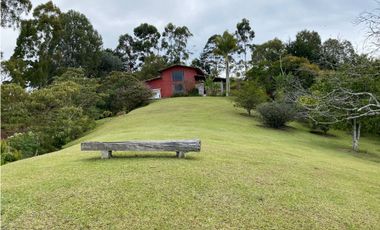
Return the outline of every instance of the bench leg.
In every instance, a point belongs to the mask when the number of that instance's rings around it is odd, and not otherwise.
[[[180,158],[185,158],[185,152],[177,151],[176,154],[177,157]]]
[[[108,159],[112,157],[112,152],[110,149],[109,151],[107,150],[105,151],[101,151],[101,158],[104,159]]]

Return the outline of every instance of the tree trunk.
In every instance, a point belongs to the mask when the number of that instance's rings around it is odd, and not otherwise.
[[[352,123],[353,127],[352,134],[352,138],[353,144],[352,142],[352,147],[355,152],[358,152],[359,150],[359,144],[360,134],[361,124],[356,120],[358,119],[353,119]]]
[[[226,96],[229,96],[230,89],[230,85],[229,72],[229,63],[228,58],[227,56],[225,60],[226,64]]]

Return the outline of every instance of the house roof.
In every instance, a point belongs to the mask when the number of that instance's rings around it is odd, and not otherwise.
[[[173,65],[172,65],[168,67],[164,68],[160,70],[159,69],[159,73],[160,73],[166,70],[171,68],[178,67],[190,68],[196,70],[197,74],[200,75],[205,75],[205,74],[200,68],[196,67],[188,66],[179,64],[175,64]]]
[[[201,76],[204,76],[205,74],[200,68],[189,66],[177,64],[173,65],[172,65],[168,67],[161,69],[158,71],[160,74],[164,71],[175,67],[179,67],[190,68],[196,70],[197,74]],[[161,75],[158,75],[158,76],[145,80],[145,82],[148,82],[153,80],[160,79],[161,77]]]

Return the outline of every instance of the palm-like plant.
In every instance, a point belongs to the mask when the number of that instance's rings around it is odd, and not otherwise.
[[[221,35],[217,35],[215,39],[216,49],[215,47],[214,53],[223,57],[225,61],[226,73],[226,96],[229,96],[230,89],[230,85],[229,72],[230,72],[229,67],[230,59],[232,58],[231,54],[233,54],[238,48],[237,43],[237,39],[231,34],[227,31],[226,31]]]

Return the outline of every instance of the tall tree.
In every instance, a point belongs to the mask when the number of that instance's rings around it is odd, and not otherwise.
[[[135,41],[133,37],[127,33],[125,34],[120,36],[119,38],[118,45],[115,50],[115,53],[119,56],[123,63],[125,71],[131,72],[137,69],[137,55],[134,49],[135,44],[134,46]]]
[[[192,65],[200,68],[205,71],[208,75],[212,75],[214,76],[218,75],[221,68],[223,68],[222,64],[223,62],[223,57],[220,56],[215,54],[214,51],[216,48],[215,38],[219,35],[212,35],[208,40],[203,49],[200,55],[199,59],[195,59],[192,64]]]
[[[376,1],[378,5],[378,7],[372,11],[367,11],[361,14],[358,18],[358,23],[365,24],[367,27],[367,40],[371,42],[372,48],[371,46],[373,54],[374,53],[379,51],[380,49],[380,1]]]
[[[25,63],[25,65],[19,65],[26,68],[20,70],[26,82],[28,82],[31,87],[40,87],[48,84],[49,77],[53,75],[57,67],[57,60],[60,56],[57,52],[59,40],[62,34],[62,26],[59,17],[61,13],[60,9],[54,5],[51,1],[50,1],[45,4],[40,5],[35,8],[33,14],[33,19],[25,20],[21,21],[21,26],[20,33],[17,39],[16,46],[14,53],[10,59],[16,62],[21,61]]]
[[[187,48],[187,44],[188,40],[192,35],[189,29],[185,26],[176,26],[171,23],[169,23],[165,28],[162,34],[162,39],[161,44],[163,49],[165,53],[164,56],[167,60],[168,63],[173,64],[182,64],[189,58],[190,52]]]
[[[288,52],[293,55],[295,56],[307,58],[309,60],[314,63],[318,63],[321,51],[321,40],[320,36],[317,32],[313,31],[304,30],[299,32],[298,32],[296,36],[296,40],[291,42],[288,46]]]
[[[255,38],[255,33],[252,29],[250,25],[249,20],[245,18],[243,18],[241,22],[237,23],[236,28],[237,29],[235,33],[237,38],[237,44],[239,48],[238,50],[238,54],[243,54],[243,58],[244,59],[239,62],[242,63],[244,67],[244,76],[248,69],[248,66],[247,55],[253,44],[252,43],[254,36]]]
[[[76,11],[71,10],[66,13],[61,14],[60,19],[62,26],[62,34],[59,40],[59,48],[58,53],[62,56],[60,66],[77,68],[81,67],[85,69],[87,75],[95,75],[100,61],[102,45],[102,39],[98,32],[94,28],[86,16]]]
[[[231,34],[227,31],[225,31],[222,35],[218,35],[215,39],[216,47],[214,51],[216,55],[220,55],[224,58],[226,73],[226,96],[229,96],[230,90],[230,80],[229,76],[230,72],[230,68],[229,64],[230,64],[232,58],[232,54],[238,49],[237,42],[236,38]]]
[[[337,68],[353,59],[355,54],[355,51],[350,41],[344,40],[341,41],[337,39],[332,39],[330,38],[323,43],[321,48],[321,52],[319,65],[323,68],[328,69],[332,69],[336,70]]]
[[[27,13],[31,10],[32,6],[32,4],[30,0],[2,0],[1,3],[1,27],[5,28],[9,28],[13,27],[15,28],[19,26],[21,21],[21,15],[24,13],[28,14]]]
[[[11,58],[10,62],[15,66],[20,67],[17,71],[13,70],[9,71],[11,73],[22,73],[17,76],[22,76],[24,81],[24,85],[27,84],[32,87],[42,87],[50,84],[54,75],[56,75],[60,68],[73,67],[81,67],[85,68],[87,74],[94,74],[100,61],[100,52],[102,44],[101,38],[84,15],[74,11],[70,11],[66,13],[61,13],[60,9],[51,2],[37,6],[34,10],[32,19],[22,21],[21,28],[14,53]]]
[[[134,29],[135,40],[134,45],[134,49],[136,52],[138,56],[139,61],[144,62],[145,58],[153,54],[155,50],[157,54],[158,52],[158,43],[161,36],[156,27],[152,25],[146,23],[142,23],[142,24]]]

